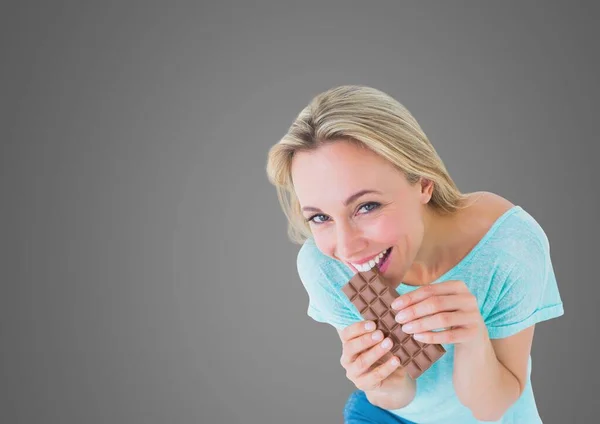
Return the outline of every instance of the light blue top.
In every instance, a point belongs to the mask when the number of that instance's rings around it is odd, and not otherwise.
[[[473,249],[455,266],[431,284],[449,280],[463,280],[476,298],[491,339],[508,337],[538,322],[561,316],[564,312],[551,260],[548,238],[542,228],[532,216],[519,206],[513,206],[498,219]],[[323,254],[316,246],[313,239],[309,239],[301,246],[297,259],[298,272],[309,296],[308,315],[317,321],[330,324],[339,330],[363,318],[340,289],[354,274],[346,265]],[[444,344],[447,353],[422,375],[417,379],[417,391],[414,400],[404,408],[391,411],[401,417],[420,424],[436,423],[453,424],[466,424],[482,422],[475,419],[469,409],[461,404],[453,388],[452,377],[454,353],[453,344]],[[523,394],[498,423],[507,424],[531,424],[542,423],[538,413],[531,384],[531,355],[528,368],[527,384]],[[409,292],[419,287],[400,284],[396,290],[400,295]]]

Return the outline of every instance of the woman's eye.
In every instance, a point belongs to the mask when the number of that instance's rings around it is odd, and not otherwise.
[[[379,207],[380,205],[379,203],[375,202],[370,202],[361,206],[359,210],[365,208],[367,212],[369,212]]]
[[[306,222],[312,222],[316,224],[322,224],[328,221],[328,217],[327,216],[322,214],[317,214],[319,215],[314,215],[306,220],[308,221]],[[370,203],[366,203],[359,208],[359,210],[365,209],[365,213],[367,213],[380,207],[380,204],[377,202],[368,202]]]
[[[320,223],[326,222],[322,220],[320,221],[315,219],[321,217],[327,217],[324,215],[315,215],[313,216],[306,221],[311,222],[313,222],[317,224],[322,224]]]

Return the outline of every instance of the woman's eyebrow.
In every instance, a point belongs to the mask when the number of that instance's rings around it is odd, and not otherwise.
[[[365,189],[357,192],[350,196],[343,202],[344,206],[347,206],[362,196],[368,194],[382,194],[380,191],[376,190],[369,189]],[[302,211],[312,211],[318,212],[322,211],[318,208],[309,206],[302,207]]]

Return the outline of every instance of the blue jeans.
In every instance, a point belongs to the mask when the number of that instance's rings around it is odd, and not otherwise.
[[[356,390],[349,397],[344,408],[344,424],[416,424],[404,419],[403,419],[388,411],[374,405],[369,402],[364,392],[360,390]]]

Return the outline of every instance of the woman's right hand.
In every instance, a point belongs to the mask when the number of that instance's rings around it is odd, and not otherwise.
[[[379,392],[387,394],[394,394],[411,383],[406,380],[411,380],[407,375],[404,368],[399,367],[400,360],[389,352],[392,346],[392,342],[388,337],[384,340],[382,330],[375,330],[375,324],[371,321],[362,321],[350,325],[339,332],[343,346],[343,350],[340,362],[346,371],[347,378],[353,382],[357,388],[365,392]],[[367,327],[370,322],[371,327]]]

